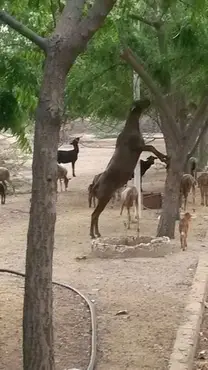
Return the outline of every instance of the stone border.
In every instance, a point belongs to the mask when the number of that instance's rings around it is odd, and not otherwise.
[[[171,356],[170,357],[169,365],[168,370],[191,370],[192,368],[198,340],[198,337],[202,321],[204,309],[204,304],[206,297],[208,285],[208,255],[204,254],[200,254],[199,260],[197,268],[190,293],[189,294],[187,304],[184,310],[184,321],[179,327]]]

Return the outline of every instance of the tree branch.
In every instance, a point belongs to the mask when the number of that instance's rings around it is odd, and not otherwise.
[[[195,137],[196,137],[199,130],[202,125],[204,120],[207,120],[208,106],[208,95],[206,95],[203,99],[194,116],[194,117],[191,122],[187,127],[184,134],[187,139],[187,145],[189,148],[192,144],[192,140],[193,142]]]
[[[72,39],[72,43],[68,46],[71,48],[75,45],[79,44],[80,48],[79,52],[85,48],[87,42],[94,34],[104,21],[106,17],[116,3],[116,0],[95,0],[93,5],[89,10],[87,15],[83,17],[83,8],[86,0],[72,0],[67,2],[63,11],[62,16],[55,30],[55,34],[61,34],[66,36],[65,39],[66,47],[68,43],[68,35],[73,35]],[[78,43],[78,38],[80,39]],[[74,45],[73,44],[74,40]]]
[[[139,58],[134,55],[130,48],[125,47],[121,55],[122,59],[124,59],[127,63],[131,65],[135,72],[140,76],[147,86],[155,98],[155,100],[158,105],[162,110],[168,120],[169,126],[168,124],[171,134],[171,135],[174,139],[175,143],[177,144],[180,137],[180,132],[171,111],[165,101],[160,90],[155,84],[150,75],[145,71]]]
[[[133,19],[141,22],[152,27],[157,28],[160,26],[159,21],[152,21],[142,17],[142,16],[135,14],[131,13],[130,16]]]
[[[100,27],[111,10],[116,3],[117,0],[95,0],[94,4],[90,9],[87,16],[83,19],[81,23],[81,27],[83,31],[83,36],[85,36],[89,37],[88,34],[91,35]]]
[[[205,123],[201,129],[201,130],[195,143],[193,147],[188,155],[188,159],[192,157],[200,142],[202,137],[205,133],[208,127],[208,120],[206,120]]]
[[[80,20],[81,21],[83,13],[84,6],[86,2],[86,0],[70,0],[72,1],[67,1],[67,3],[64,8],[62,14],[62,19],[60,24],[60,28],[63,24],[63,18],[66,18],[68,23],[70,22],[72,26],[78,24]]]
[[[47,49],[47,39],[45,38],[43,38],[34,32],[26,26],[21,23],[4,11],[0,11],[0,20],[5,24],[9,26],[20,34],[28,39],[34,43],[39,47],[46,53]]]
[[[50,0],[50,5],[52,17],[53,19],[54,27],[56,27],[56,18],[54,8],[53,0]]]

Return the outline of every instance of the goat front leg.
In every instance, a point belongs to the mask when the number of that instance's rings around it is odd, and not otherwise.
[[[196,198],[195,186],[193,186],[192,189],[193,203],[194,206],[195,204],[195,196]]]
[[[208,187],[206,187],[205,190],[205,203],[208,208]]]
[[[186,211],[187,203],[188,195],[184,196],[184,211]]]
[[[144,145],[142,148],[142,152],[150,152],[154,154],[159,158],[161,162],[166,162],[164,163],[168,164],[168,156],[158,151],[154,146],[150,145]]]
[[[72,162],[72,176],[75,177],[76,177],[75,172],[75,164],[76,163]]]
[[[97,197],[93,196],[93,201],[94,209],[96,206],[96,198]]]
[[[204,206],[204,189],[201,185],[200,187],[201,199],[201,205]]]
[[[130,229],[131,216],[130,213],[130,208],[127,208],[128,216],[128,229]]]

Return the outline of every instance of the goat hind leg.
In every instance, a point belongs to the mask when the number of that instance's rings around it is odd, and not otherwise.
[[[102,198],[98,200],[98,203],[96,207],[91,216],[90,237],[94,239],[95,237],[95,233],[99,238],[101,235],[99,231],[98,223],[99,217],[102,212],[103,211],[110,200],[111,199],[111,195],[105,198]]]
[[[15,192],[15,188],[11,180],[9,179],[7,179],[8,184],[9,183],[13,190],[13,194],[15,195],[16,193]],[[5,185],[6,185],[6,184],[5,183]]]

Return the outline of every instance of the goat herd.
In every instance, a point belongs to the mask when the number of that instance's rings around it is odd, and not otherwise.
[[[165,163],[168,171],[170,160],[168,156],[158,151],[154,146],[145,144],[140,128],[139,122],[141,114],[149,107],[150,102],[147,98],[133,102],[124,127],[117,139],[114,153],[107,166],[105,171],[95,176],[92,183],[88,186],[88,194],[89,208],[93,203],[95,208],[91,216],[90,235],[93,238],[101,236],[98,225],[99,216],[105,208],[111,198],[114,203],[117,193],[118,199],[122,199],[121,208],[121,215],[124,207],[126,207],[128,212],[128,228],[130,228],[130,208],[135,204],[135,215],[138,220],[138,191],[134,186],[127,187],[127,182],[134,177],[134,170],[142,152],[150,152],[155,155],[149,156],[146,161],[141,160],[141,178],[149,168],[153,165],[156,158]],[[184,211],[186,208],[188,195],[192,188],[193,196],[193,204],[195,204],[195,190],[197,182],[201,193],[201,204],[208,206],[208,172],[202,172],[197,180],[196,171],[196,161],[193,157],[189,159],[190,166],[190,174],[184,174],[181,181],[180,194],[180,202],[182,207],[182,199],[184,196]],[[58,150],[57,159],[57,178],[60,182],[61,189],[62,191],[62,180],[64,180],[65,190],[67,189],[69,180],[66,168],[59,164],[72,163],[72,174],[75,178],[75,162],[77,161],[79,150],[79,142],[80,138],[76,138],[70,143],[74,146],[73,150]],[[180,222],[179,227],[181,239],[181,245],[182,249],[186,249],[186,240],[190,215],[189,213],[185,213],[184,217]],[[6,185],[5,181],[11,182],[8,169],[2,167],[0,170],[0,183],[1,203],[5,204],[5,193]],[[96,198],[97,199],[97,207],[95,203]]]

